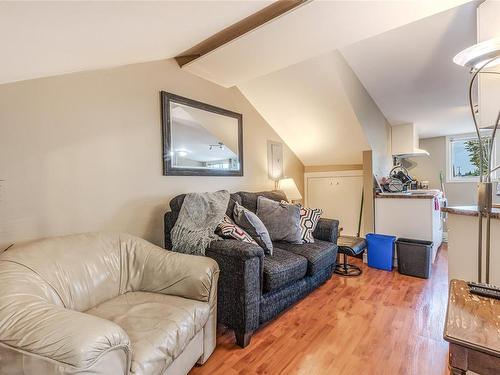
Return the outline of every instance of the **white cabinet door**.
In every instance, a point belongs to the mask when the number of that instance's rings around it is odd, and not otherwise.
[[[375,229],[376,233],[381,234],[392,235],[397,237],[429,241],[433,241],[432,234],[432,214],[434,207],[432,199],[384,198],[375,198]]]
[[[353,176],[334,176],[306,177],[307,191],[307,206],[313,208],[320,208],[324,210],[322,217],[338,219],[343,230],[342,234],[347,235],[356,235],[357,231],[360,211],[362,190],[363,186],[363,178],[359,175]]]

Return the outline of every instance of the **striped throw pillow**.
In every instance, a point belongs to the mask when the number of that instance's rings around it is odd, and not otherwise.
[[[233,238],[245,242],[257,245],[257,243],[248,233],[233,222],[229,217],[230,216],[225,215],[222,221],[218,225],[216,229],[216,234],[222,237]]]

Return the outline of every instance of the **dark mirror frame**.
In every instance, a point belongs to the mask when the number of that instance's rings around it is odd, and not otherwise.
[[[172,93],[161,91],[162,127],[163,153],[163,175],[168,176],[243,176],[243,118],[242,114],[183,97]],[[170,102],[186,105],[195,108],[234,118],[238,120],[238,148],[239,170],[228,170],[184,168],[173,168],[170,153],[172,148],[171,129],[171,125]]]

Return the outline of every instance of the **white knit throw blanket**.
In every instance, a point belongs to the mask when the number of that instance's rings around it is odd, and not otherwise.
[[[190,193],[186,195],[179,213],[178,219],[171,231],[171,237],[173,250],[178,252],[190,254],[201,255],[205,255],[205,250],[213,240],[220,239],[214,232],[216,228],[223,218],[228,206],[230,196],[229,192],[225,190],[206,193]]]

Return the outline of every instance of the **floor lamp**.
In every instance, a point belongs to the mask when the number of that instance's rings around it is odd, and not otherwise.
[[[500,64],[500,37],[479,43],[464,50],[455,56],[453,60],[458,65],[470,68],[472,75],[469,86],[469,104],[474,123],[479,145],[479,174],[478,199],[478,282],[482,282],[483,229],[483,221],[486,217],[485,250],[486,257],[485,282],[489,284],[490,276],[490,227],[492,207],[492,199],[493,191],[492,187],[491,174],[498,169],[500,169],[500,165],[492,167],[492,154],[496,133],[500,120],[500,110],[493,127],[489,126],[485,127],[493,130],[492,137],[489,143],[481,137],[480,130],[473,101],[473,88],[479,74],[500,74],[499,72],[486,71],[485,69]],[[485,160],[487,163],[486,171],[483,170],[483,164]]]

